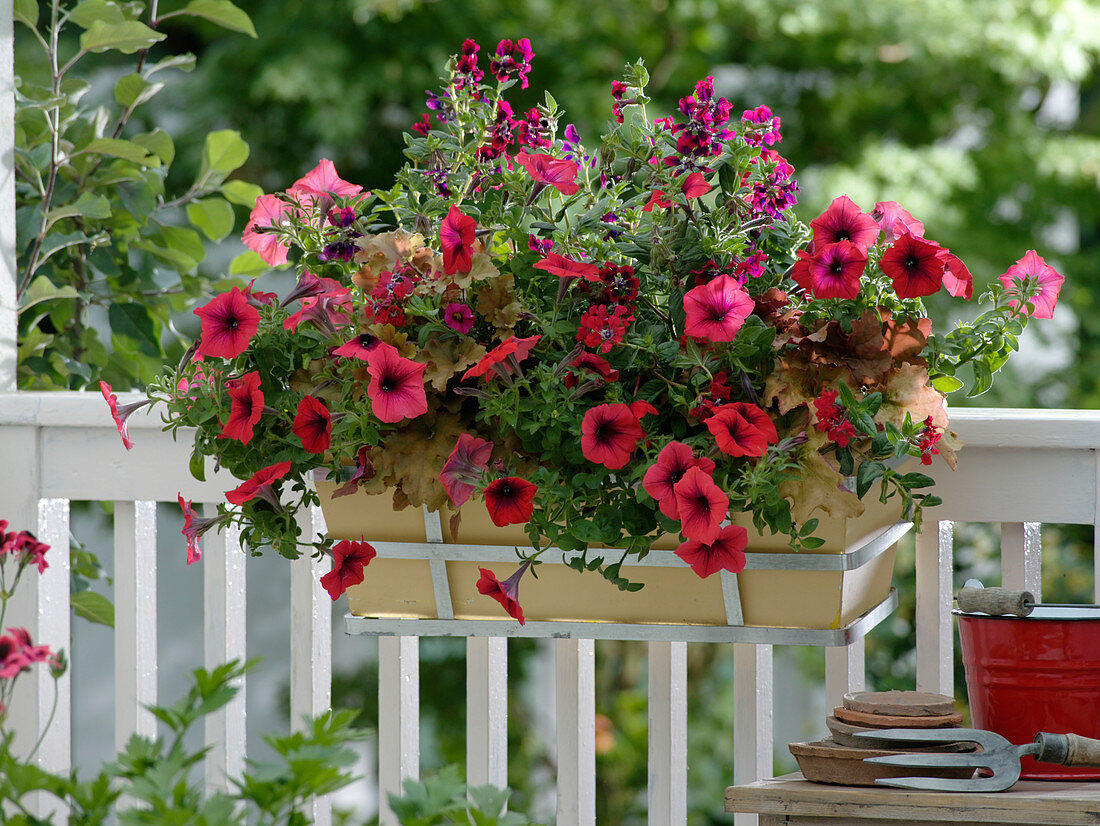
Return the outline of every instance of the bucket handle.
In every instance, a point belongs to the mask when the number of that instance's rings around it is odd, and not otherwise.
[[[1034,597],[1029,591],[1023,590],[1018,591],[997,587],[985,588],[965,586],[959,591],[956,597],[959,610],[969,613],[979,612],[991,615],[1014,615],[1020,617],[1025,617],[1032,613],[1035,603]]]

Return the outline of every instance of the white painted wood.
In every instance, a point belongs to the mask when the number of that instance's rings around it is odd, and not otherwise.
[[[246,659],[246,640],[245,553],[241,547],[238,527],[230,526],[217,533],[210,531],[203,537],[204,611],[204,666],[210,670],[229,661]],[[239,778],[245,766],[246,721],[245,680],[241,678],[238,685],[239,691],[230,703],[222,709],[207,716],[205,726],[205,742],[210,748],[205,759],[205,777],[207,790],[230,790],[229,778]]]
[[[844,693],[866,690],[865,641],[861,637],[846,646],[825,647],[826,695],[826,709],[829,714],[833,708],[843,705]]]
[[[415,779],[419,778],[419,637],[380,637],[379,642],[379,716],[378,749],[380,816],[380,826],[398,826],[398,821],[388,804],[388,794],[401,794],[403,780],[407,778]]]
[[[648,647],[648,782],[647,786],[648,822],[651,826],[685,826],[687,814],[687,644],[683,642],[649,642]]]
[[[555,640],[556,727],[557,731],[557,823],[561,826],[595,826],[595,656],[594,641],[590,639]]]
[[[68,499],[42,499],[39,505],[38,538],[51,547],[46,556],[48,567],[40,576],[35,568],[27,567],[19,587],[37,587],[40,615],[35,643],[48,645],[55,652],[62,648],[69,654],[71,637],[70,584],[70,509]],[[39,707],[40,720],[39,731],[45,730],[39,750],[39,764],[46,770],[57,773],[67,773],[71,767],[71,675],[69,671],[55,681],[46,667],[32,668],[26,682],[35,686],[43,702]],[[56,712],[50,717],[56,689]]]
[[[438,619],[450,620],[454,619],[454,611],[451,596],[446,563],[444,556],[438,553],[430,552],[429,565],[436,605],[436,615]],[[442,525],[439,512],[431,512],[425,504],[422,509],[425,526],[426,542],[430,545],[437,545],[443,543]]]
[[[121,751],[132,735],[155,737],[157,733],[157,720],[145,707],[157,703],[157,552],[156,503],[148,501],[114,503],[115,681],[115,748]]]
[[[737,574],[723,569],[720,573],[724,604],[726,615],[726,620],[729,625],[743,625],[743,612],[740,598]]]
[[[1033,522],[1026,523],[1006,522],[1001,524],[1001,548],[1002,586],[1007,588],[1030,591],[1037,602],[1041,600],[1041,524]]]
[[[0,392],[14,391],[16,387],[17,313],[18,302],[16,293],[18,277],[16,246],[15,148],[14,118],[15,114],[14,87],[14,59],[13,0],[0,0]]]
[[[501,637],[467,638],[467,783],[471,786],[493,785],[502,788],[507,786],[508,679],[507,668],[507,639]]]
[[[922,531],[916,538],[916,603],[915,612],[916,634],[916,690],[954,696],[953,661],[953,623],[951,611],[953,604],[953,523],[948,521],[925,521]]]
[[[773,714],[773,647],[768,645],[734,644],[734,729],[735,733],[734,756],[734,784],[740,785],[771,777],[773,772],[774,725]],[[756,815],[739,813],[735,815],[735,826],[756,826]]]

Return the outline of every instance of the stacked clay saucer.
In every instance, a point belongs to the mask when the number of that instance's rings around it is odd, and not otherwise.
[[[906,746],[895,742],[853,735],[877,730],[904,728],[927,729],[951,729],[960,727],[963,715],[956,711],[953,697],[925,692],[892,690],[881,692],[855,692],[844,695],[843,706],[835,708],[825,721],[831,737],[812,743],[791,743],[789,747],[806,779],[818,782],[848,785],[873,785],[877,778],[912,776],[967,778],[974,772],[971,768],[917,769],[862,762],[865,757],[922,752],[954,752],[975,750],[974,744],[967,742],[948,742],[932,746]],[[950,731],[944,731],[945,738],[950,738]]]

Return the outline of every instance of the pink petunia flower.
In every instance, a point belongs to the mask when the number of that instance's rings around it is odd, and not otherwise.
[[[736,457],[758,457],[764,455],[769,444],[778,443],[778,435],[774,424],[766,412],[756,405],[743,402],[734,402],[718,406],[705,423],[720,449],[728,455]]]
[[[880,233],[880,226],[871,215],[866,214],[845,194],[834,199],[824,213],[811,221],[814,249],[842,241],[849,241],[864,252],[876,242]]]
[[[719,534],[721,522],[726,518],[729,506],[728,496],[718,487],[709,473],[698,467],[692,467],[685,472],[682,478],[673,485],[681,526],[681,531],[686,538],[709,544],[715,541]]]
[[[444,323],[451,329],[463,335],[468,334],[475,324],[475,317],[470,307],[462,303],[451,302],[444,308],[443,317]]]
[[[689,291],[684,297],[684,306],[687,319],[684,332],[691,336],[712,341],[732,341],[755,305],[753,301],[733,277],[723,274]]]
[[[364,579],[364,569],[377,554],[376,550],[370,543],[363,541],[342,540],[332,547],[333,565],[331,571],[320,578],[320,582],[334,602],[344,593],[348,587],[361,583]]]
[[[1025,285],[1032,288],[1038,288],[1038,294],[1026,300],[1035,307],[1031,315],[1035,318],[1052,318],[1064,278],[1040,256],[1034,250],[1030,250],[998,278],[1006,288],[1017,289]],[[1012,302],[1013,308],[1019,308],[1020,301]]]
[[[599,280],[599,269],[597,265],[575,261],[565,256],[555,253],[548,253],[543,259],[533,265],[533,269],[539,269],[563,278],[578,277],[588,281],[595,282]]]
[[[205,357],[218,357],[232,359],[245,350],[259,326],[260,316],[258,310],[250,304],[240,288],[234,287],[230,292],[217,295],[205,305],[192,311],[201,318],[201,339],[197,353]]]
[[[537,182],[555,187],[560,193],[567,196],[575,194],[580,188],[575,179],[580,170],[580,166],[574,160],[558,159],[546,154],[530,154],[522,150],[515,155],[516,161],[523,166],[533,180]]]
[[[530,561],[524,561],[514,574],[502,583],[491,570],[479,567],[480,577],[476,586],[479,592],[494,599],[500,603],[507,613],[522,625],[526,623],[523,612],[518,600],[518,588],[520,580],[530,566]]]
[[[99,385],[101,393],[108,404],[111,414],[126,450],[132,450],[133,444],[128,436],[128,419],[137,409],[153,404],[153,399],[147,399],[120,406],[118,400],[110,385],[102,380]]]
[[[472,254],[476,228],[476,220],[460,212],[456,206],[452,205],[442,223],[440,231],[440,240],[443,256],[444,272],[449,275],[459,273],[469,273],[472,267]]]
[[[805,250],[798,250],[799,259],[790,270],[792,279],[816,298],[835,298],[854,299],[859,295],[861,278],[865,270],[868,258],[864,250],[849,241],[845,240],[829,244],[814,244],[812,253]]]
[[[690,446],[678,441],[674,441],[667,444],[658,455],[657,460],[646,472],[642,480],[643,489],[658,502],[659,510],[670,519],[679,519],[679,512],[675,495],[674,486],[691,467],[698,467],[708,474],[713,472],[715,465],[713,461],[705,457],[695,457]]]
[[[371,479],[376,473],[373,462],[370,458],[370,446],[363,446],[357,451],[355,469],[349,479],[332,493],[332,498],[336,498],[354,494],[357,490],[360,481]]]
[[[259,255],[270,266],[280,266],[287,263],[289,247],[274,229],[280,226],[285,215],[291,208],[287,202],[272,194],[258,196],[242,235],[242,241],[251,250]],[[258,231],[262,229],[271,229],[272,231]]]
[[[380,344],[380,339],[369,333],[362,333],[339,347],[333,350],[331,354],[347,358],[356,358],[365,362],[371,351]]]
[[[973,277],[969,270],[959,257],[949,252],[944,256],[945,266],[943,277],[943,285],[947,292],[953,296],[970,300],[973,295]]]
[[[285,477],[291,468],[292,462],[288,460],[267,466],[259,470],[250,478],[234,489],[226,493],[226,500],[233,504],[241,505],[258,497],[264,498],[277,508],[282,508],[274,489],[274,483]]]
[[[687,540],[676,549],[675,554],[686,562],[699,577],[705,578],[721,570],[738,573],[744,570],[747,560],[744,552],[748,543],[747,529],[740,526],[731,525],[721,528],[713,542],[707,543],[692,539]]]
[[[892,243],[899,235],[908,234],[923,238],[924,230],[924,224],[916,219],[898,203],[894,201],[877,202],[871,216],[878,224],[883,231],[885,243]]]
[[[303,204],[312,205],[322,198],[329,197],[343,197],[357,195],[363,191],[363,187],[345,181],[339,177],[332,161],[327,159],[321,159],[316,167],[293,184],[287,193]]]
[[[621,403],[605,403],[589,409],[582,420],[581,446],[584,457],[588,460],[614,470],[624,467],[644,433],[639,423],[637,413],[628,405]]]
[[[503,341],[484,356],[463,374],[462,379],[475,378],[482,376],[492,369],[498,372],[509,372],[503,365],[509,357],[513,358],[517,365],[527,358],[535,345],[541,338],[541,334],[529,337],[521,338],[513,336]]]
[[[455,507],[461,507],[475,491],[484,473],[488,471],[488,464],[494,446],[492,442],[462,432],[459,437],[454,448],[445,463],[439,475],[439,479]]]
[[[261,417],[264,404],[264,396],[260,387],[261,379],[258,372],[252,371],[239,379],[226,382],[227,392],[231,401],[230,415],[217,438],[235,439],[246,445],[252,438],[254,426]]]
[[[187,547],[187,565],[193,564],[201,559],[201,551],[199,540],[207,531],[220,525],[230,519],[230,514],[225,513],[212,517],[202,517],[197,514],[190,500],[184,500],[181,494],[177,494],[178,502],[184,517],[184,524],[181,532],[185,539]]]
[[[414,418],[427,412],[427,403],[423,377],[427,365],[401,357],[395,347],[383,342],[369,352],[367,357],[368,371],[371,377],[368,387],[368,394],[372,403],[372,412],[381,422],[394,423],[406,418]]]

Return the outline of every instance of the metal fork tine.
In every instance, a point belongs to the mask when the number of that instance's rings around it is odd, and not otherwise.
[[[920,790],[946,791],[1001,791],[1005,786],[996,777],[965,779],[908,777],[906,778],[880,778],[875,781],[877,785],[888,786]]]
[[[861,738],[878,739],[900,741],[914,741],[952,743],[952,742],[975,741],[968,735],[973,731],[968,729],[883,729],[855,733],[854,737]]]
[[[989,767],[989,756],[982,753],[924,754],[908,753],[864,758],[864,762],[914,768],[933,767]]]

